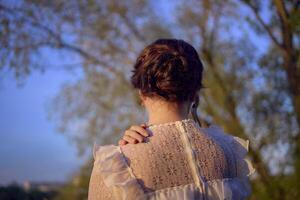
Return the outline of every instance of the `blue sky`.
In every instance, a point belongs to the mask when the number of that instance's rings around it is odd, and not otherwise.
[[[84,161],[84,158],[78,158],[76,147],[69,142],[66,137],[56,131],[53,122],[47,119],[46,103],[57,94],[62,83],[66,81],[76,80],[76,76],[63,70],[49,70],[44,73],[34,72],[27,78],[23,87],[17,87],[16,81],[12,76],[7,76],[1,80],[0,95],[0,160],[0,184],[7,184],[13,181],[21,183],[26,180],[35,181],[65,181],[75,172]]]
[[[0,185],[5,185],[15,181],[22,184],[25,181],[65,181],[73,175],[85,161],[86,158],[77,156],[77,150],[75,145],[70,143],[66,137],[58,132],[55,128],[55,123],[47,119],[46,103],[58,93],[63,82],[76,81],[77,75],[68,71],[60,69],[63,64],[69,64],[78,63],[78,58],[63,51],[57,52],[47,49],[43,53],[44,58],[38,57],[38,59],[43,61],[46,67],[50,65],[55,67],[47,68],[44,74],[36,71],[32,72],[26,79],[23,87],[18,87],[14,78],[11,73],[7,73],[2,69],[0,76],[0,158]],[[165,20],[173,20],[169,12],[172,5],[163,0],[158,3],[151,6],[159,8],[154,10],[160,10],[159,15],[163,15]],[[69,34],[67,39],[72,39]]]
[[[8,184],[14,181],[21,183],[27,180],[34,181],[65,181],[79,169],[80,165],[84,163],[85,158],[78,157],[76,146],[70,143],[67,138],[56,130],[53,122],[47,119],[46,103],[57,94],[61,86],[64,82],[75,81],[78,77],[69,71],[61,70],[59,68],[48,70],[44,73],[34,72],[28,76],[23,87],[17,87],[15,79],[9,73],[4,77],[2,72],[0,79],[0,160],[0,184]],[[172,23],[172,6],[165,1],[158,1],[161,3],[151,5],[157,7],[155,10],[163,19]],[[54,60],[54,65],[58,66],[63,63],[69,63],[65,61],[62,63],[63,57],[69,57],[62,53],[46,52],[45,56]],[[266,40],[260,40],[252,34],[250,38],[259,41],[257,47],[259,51],[264,51],[267,45]],[[72,57],[69,61],[75,61]]]

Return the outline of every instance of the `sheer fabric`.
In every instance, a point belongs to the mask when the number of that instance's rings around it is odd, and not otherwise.
[[[132,144],[128,144],[124,146],[108,145],[101,146],[95,145],[93,151],[95,161],[90,181],[88,199],[90,200],[115,199],[158,199],[156,200],[169,199],[187,200],[194,199],[245,199],[251,194],[251,188],[249,182],[249,176],[255,172],[255,170],[250,162],[246,157],[248,151],[249,141],[224,133],[220,127],[213,125],[208,128],[201,128],[191,119],[185,119],[183,120],[151,126],[147,128],[152,135],[148,139],[145,143]]]

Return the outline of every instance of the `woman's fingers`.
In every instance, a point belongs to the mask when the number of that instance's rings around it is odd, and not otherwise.
[[[145,128],[146,125],[145,124],[141,124],[141,126],[134,125],[130,127],[130,130],[133,130],[145,137],[149,136],[149,135],[146,129]]]
[[[134,144],[138,142],[137,140],[133,138],[128,135],[124,135],[123,137],[123,141],[124,140],[131,144]]]
[[[144,141],[143,140],[143,136],[141,135],[137,132],[134,130],[130,129],[125,131],[125,136],[129,136],[133,139],[135,139],[139,141],[140,142]]]
[[[123,138],[118,141],[119,145],[125,145],[129,143],[132,144],[134,144],[145,141],[144,140],[144,138],[149,136],[149,134],[146,129],[147,125],[144,123],[143,123],[139,125],[132,125],[129,129],[125,131]]]
[[[118,143],[120,145],[126,145],[128,142],[126,140],[122,139],[120,139]]]

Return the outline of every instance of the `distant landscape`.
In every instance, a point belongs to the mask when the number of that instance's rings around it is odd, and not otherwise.
[[[22,185],[16,183],[12,183],[6,186],[0,186],[0,199],[3,200],[11,200],[9,199],[18,200],[42,200],[40,199],[47,200],[54,199],[54,198],[58,193],[59,189],[60,189],[66,184],[64,183],[50,183],[52,182],[46,183],[48,182],[42,183],[28,182],[24,182],[24,184]]]

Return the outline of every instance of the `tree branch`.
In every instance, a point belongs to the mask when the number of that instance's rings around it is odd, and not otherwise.
[[[144,42],[146,41],[146,38],[141,34],[140,33],[135,26],[130,20],[128,16],[127,17],[125,13],[124,15],[120,15],[124,22],[127,26],[132,32],[136,37],[137,38],[141,41]]]
[[[55,42],[46,42],[43,44],[48,44],[50,47],[55,48],[63,48],[74,52],[87,59],[93,63],[93,64],[97,64],[100,65],[107,70],[112,73],[116,75],[120,76],[122,73],[115,68],[102,61],[93,55],[92,55],[83,49],[77,46],[68,43],[62,39],[60,35],[48,27],[35,20],[30,19],[26,14],[23,13],[26,11],[19,9],[13,9],[0,4],[0,9],[9,13],[14,14],[15,12],[19,12],[23,14],[22,19],[31,25],[46,33],[52,38],[53,38]]]
[[[283,46],[287,52],[291,55],[293,54],[293,36],[290,25],[288,14],[285,6],[282,0],[274,0],[276,9],[280,20],[281,28],[281,32],[283,39]]]
[[[259,22],[267,32],[273,42],[281,49],[283,48],[283,46],[274,35],[270,27],[267,25],[259,14],[257,8],[254,6],[248,1],[241,1],[245,4],[252,10],[255,16]]]

